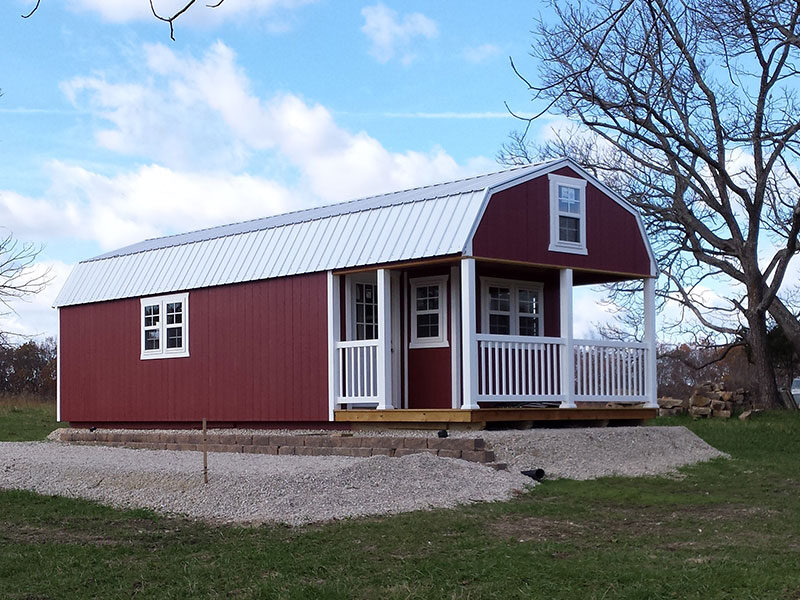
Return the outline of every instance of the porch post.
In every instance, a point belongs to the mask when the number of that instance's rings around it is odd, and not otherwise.
[[[461,340],[462,362],[462,409],[478,409],[477,395],[478,391],[478,353],[476,337],[476,289],[475,260],[471,258],[462,258],[461,263],[461,325],[462,331]]]
[[[575,381],[573,339],[573,270],[568,268],[560,270],[559,276],[560,288],[559,292],[560,304],[560,337],[565,341],[561,346],[561,380],[560,378],[562,399],[561,408],[575,408],[574,395]]]
[[[644,308],[645,312],[644,329],[644,340],[647,346],[646,371],[646,407],[655,408],[658,406],[657,394],[657,348],[656,325],[655,309],[656,305],[655,290],[656,278],[651,277],[644,279]]]
[[[460,268],[456,266],[452,266],[450,270],[450,287],[451,327],[450,335],[451,341],[451,405],[454,410],[460,408],[461,402],[461,339],[460,274]]]
[[[378,401],[377,410],[393,409],[392,395],[391,366],[391,279],[389,271],[385,269],[377,269],[377,294],[378,328],[377,369],[377,385]]]
[[[340,338],[340,276],[333,275],[332,271],[327,271],[327,318],[328,358],[328,387],[329,421],[333,421],[339,387],[339,377],[340,369],[336,345]]]

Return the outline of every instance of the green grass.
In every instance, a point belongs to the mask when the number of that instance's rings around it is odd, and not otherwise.
[[[47,401],[31,396],[16,396],[10,397],[0,396],[0,441],[32,441],[42,439],[57,427],[66,426],[66,423],[55,423],[55,417],[56,413],[54,401]]]
[[[0,492],[0,597],[24,599],[61,598],[455,598],[642,599],[659,598],[800,599],[800,414],[773,412],[747,422],[661,420],[659,424],[684,424],[733,457],[683,469],[679,477],[645,478],[607,478],[589,482],[547,481],[514,501],[297,528],[212,526],[158,516],[146,511],[119,511],[87,502],[12,491]]]

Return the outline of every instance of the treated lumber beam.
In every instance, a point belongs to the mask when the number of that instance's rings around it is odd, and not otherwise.
[[[335,411],[335,422],[370,423],[467,423],[500,422],[572,421],[602,421],[611,420],[615,421],[626,420],[638,421],[655,418],[657,410],[648,408],[508,408],[488,408],[475,410],[455,409],[397,409],[391,410],[357,409]]]

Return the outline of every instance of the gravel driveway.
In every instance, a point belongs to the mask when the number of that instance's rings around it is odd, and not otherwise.
[[[140,507],[212,521],[249,523],[276,522],[294,525],[337,519],[461,505],[469,502],[507,500],[534,482],[518,473],[523,468],[541,467],[551,477],[586,479],[610,474],[647,475],[671,472],[677,467],[723,455],[682,427],[638,427],[481,432],[487,443],[493,446],[499,460],[509,463],[509,471],[496,471],[480,464],[423,454],[392,458],[377,455],[369,458],[252,455],[227,453],[209,453],[209,485],[202,484],[202,453],[71,445],[53,442],[0,443],[0,488],[32,490],[39,493],[84,498],[123,508]]]

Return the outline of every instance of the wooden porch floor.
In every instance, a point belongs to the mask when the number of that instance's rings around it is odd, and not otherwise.
[[[657,408],[484,408],[471,410],[457,409],[394,409],[390,410],[360,409],[337,410],[333,413],[335,422],[350,423],[354,425],[380,425],[388,427],[425,428],[446,428],[450,427],[483,428],[489,423],[528,423],[568,421],[581,421],[602,423],[637,424],[657,416]]]

